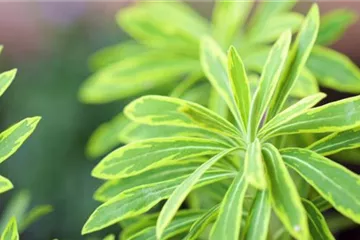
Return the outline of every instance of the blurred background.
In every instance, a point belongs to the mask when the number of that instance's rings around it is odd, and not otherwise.
[[[103,105],[84,105],[77,100],[77,93],[80,85],[90,74],[88,67],[88,57],[97,50],[128,38],[116,25],[114,18],[116,12],[131,2],[122,1],[74,2],[8,2],[0,1],[0,42],[5,48],[0,58],[0,71],[18,68],[18,74],[13,84],[0,100],[0,125],[2,129],[28,116],[40,115],[43,119],[34,134],[11,159],[0,165],[0,173],[11,179],[16,189],[2,195],[0,201],[0,211],[16,192],[26,188],[31,194],[31,205],[50,204],[54,207],[54,211],[33,225],[23,233],[22,239],[37,240],[58,238],[71,240],[84,239],[80,234],[81,228],[88,216],[98,204],[92,198],[92,194],[100,182],[90,177],[90,172],[95,163],[86,158],[84,152],[85,145],[92,131],[101,123],[108,120],[122,109],[122,102]],[[344,38],[332,47],[346,54],[356,63],[360,64],[360,50],[358,45],[360,38],[360,23],[356,23],[347,31]],[[360,2],[339,1],[319,2],[321,11],[326,12],[335,8],[350,8],[360,14]],[[191,3],[203,16],[210,16],[213,3],[208,1],[192,2]],[[356,239],[355,230],[342,234],[341,239]],[[307,11],[310,1],[296,6],[299,11]],[[333,99],[345,97],[338,93],[330,92]],[[100,232],[97,236],[104,236],[105,232]]]

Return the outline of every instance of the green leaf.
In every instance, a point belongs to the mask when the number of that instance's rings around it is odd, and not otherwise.
[[[220,0],[215,2],[213,13],[212,21],[213,25],[213,34],[215,38],[222,46],[226,47],[233,43],[235,37],[244,24],[250,12],[253,5],[253,1],[230,1]]]
[[[313,239],[320,240],[334,240],[336,239],[332,236],[331,232],[328,227],[325,219],[321,213],[315,206],[314,204],[309,201],[303,198],[302,202],[307,212],[310,233]]]
[[[207,37],[202,40],[201,45],[201,52],[200,57],[202,68],[206,76],[209,80],[212,85],[220,95],[227,104],[233,115],[243,135],[245,134],[245,128],[244,121],[239,111],[241,105],[239,105],[239,97],[236,97],[237,92],[235,88],[236,84],[238,85],[240,83],[234,83],[237,79],[232,77],[233,72],[228,73],[226,56],[218,44],[214,40],[209,37]],[[245,74],[244,68],[238,70]],[[230,68],[233,63],[230,61]]]
[[[190,229],[190,230],[184,239],[185,240],[193,240],[197,239],[209,224],[217,217],[219,208],[219,204],[218,204],[211,208],[194,222]]]
[[[360,93],[360,70],[348,57],[343,54],[330,49],[325,47],[315,46],[307,62],[307,66],[309,69],[316,77],[322,86],[334,89],[338,91],[353,93]]]
[[[331,205],[329,202],[319,195],[319,196],[316,197],[311,200],[311,201],[315,206],[320,211],[322,212],[327,210],[333,207]]]
[[[279,135],[301,133],[317,133],[334,132],[346,130],[356,127],[360,125],[360,95],[355,97],[348,98],[338,101],[332,102],[328,104],[318,107],[309,110],[294,118],[276,129],[272,130],[271,136],[275,136]]]
[[[261,145],[258,139],[256,138],[254,142],[250,143],[246,152],[245,159],[245,171],[245,175],[246,179],[249,183],[250,184],[259,189],[265,189],[266,187],[266,182],[265,173],[262,156],[261,151]]]
[[[20,223],[19,231],[22,232],[26,229],[32,224],[38,220],[42,217],[52,212],[53,211],[53,207],[50,205],[39,205],[41,206],[37,206],[31,209],[29,213],[27,213],[25,217]]]
[[[352,149],[360,147],[360,129],[358,126],[357,128],[344,131],[340,132],[336,132],[329,135],[317,141],[307,148],[318,153],[324,156],[334,154],[343,150],[350,149]]]
[[[195,128],[201,128],[221,134],[237,138],[240,137],[239,131],[229,122],[215,113],[200,105],[191,102],[169,97],[157,96],[146,96],[137,99],[129,104],[125,109],[126,116],[136,122],[152,125],[167,125],[184,127]]]
[[[315,3],[310,10],[303,23],[295,41],[292,47],[287,60],[285,68],[281,76],[278,87],[275,93],[271,103],[268,116],[268,120],[272,119],[277,113],[281,111],[293,86],[298,78],[300,73],[303,69],[308,58],[317,36],[319,27],[319,11],[318,7]]]
[[[7,71],[0,74],[0,96],[4,95],[3,94],[10,85],[15,77],[17,72],[17,69],[12,69],[14,70]]]
[[[169,96],[177,98],[180,98],[189,90],[198,82],[203,78],[203,74],[202,72],[200,73],[197,71],[194,72],[189,74],[188,75],[188,76],[174,88],[171,92]]]
[[[6,178],[0,175],[0,194],[5,192],[13,188],[13,184]]]
[[[249,132],[250,141],[254,141],[258,129],[261,121],[268,106],[275,90],[282,70],[286,59],[291,39],[291,32],[289,31],[284,32],[279,39],[272,48],[270,52],[264,67],[263,72],[261,76],[259,85],[254,95],[252,100],[250,113],[249,124],[248,130]]]
[[[114,151],[108,155],[93,169],[92,174],[95,177],[103,179],[111,179],[122,178],[132,176],[159,166],[168,165],[174,161],[197,157],[207,155],[216,154],[228,148],[228,146],[216,141],[196,138],[157,138],[137,142],[129,144]]]
[[[263,155],[267,169],[268,182],[271,201],[274,211],[292,236],[297,239],[309,239],[309,234],[306,213],[304,208],[301,203],[300,197],[298,193],[295,185],[288,171],[278,150],[271,144],[268,143],[263,145]]]
[[[277,130],[277,129],[293,119],[298,116],[302,114],[322,100],[322,99],[326,97],[326,94],[322,93],[319,93],[312,95],[305,98],[299,101],[295,104],[289,107],[283,111],[278,114],[268,122],[265,125],[260,131],[258,136],[262,138],[267,135],[271,135],[272,132]]]
[[[213,240],[223,239],[224,240],[237,240],[240,232],[240,226],[242,215],[243,207],[243,203],[247,186],[247,184],[243,170],[240,170],[237,175],[233,181],[222,202],[219,211],[217,219],[214,224],[211,231],[210,235],[210,239]]]
[[[130,218],[146,212],[162,200],[167,199],[176,188],[185,178],[178,178],[172,180],[134,188],[124,192],[115,197],[103,204],[94,211],[85,224],[82,230],[82,234],[86,234],[92,232],[97,231],[116,223],[122,220]],[[225,179],[235,177],[233,172],[215,170],[213,171],[209,171],[205,173],[195,187],[199,187]]]
[[[137,95],[163,85],[167,83],[176,81],[178,79],[184,74],[191,72],[200,68],[199,63],[196,59],[180,56],[175,56],[168,53],[156,52],[150,52],[134,57],[125,59],[110,65],[98,71],[87,79],[80,88],[79,96],[80,100],[86,103],[93,103],[98,104],[105,103]]]
[[[108,235],[104,238],[102,239],[105,240],[115,240],[116,239],[114,234],[110,234]]]
[[[360,223],[360,177],[339,164],[316,153],[310,150],[294,148],[290,148],[281,151],[284,160],[286,164],[300,174],[322,197],[332,204],[335,209],[344,215],[358,223]]]
[[[34,117],[30,118],[27,118],[13,125],[4,131],[0,133],[0,163],[4,161],[17,151],[17,150],[23,143],[32,133],[36,127],[41,118],[39,117]]]
[[[299,98],[307,97],[307,96],[318,93],[319,92],[319,88],[317,80],[315,77],[308,69],[304,68],[301,72],[298,78],[295,82],[289,94],[294,97]]]
[[[356,22],[357,18],[357,14],[355,12],[348,9],[337,9],[328,13],[327,13],[321,17],[321,21],[317,43],[323,45],[328,45],[332,44],[342,37],[342,36],[349,26]]]
[[[267,191],[259,191],[256,195],[254,202],[252,205],[247,221],[245,238],[243,239],[250,240],[266,240],[267,238],[270,219],[271,213],[271,207],[269,195]]]
[[[144,229],[154,225],[156,224],[156,220],[158,216],[158,212],[154,212],[156,213],[143,214],[138,216],[134,218],[131,218],[127,220],[120,222],[123,223],[127,221],[135,220],[130,225],[124,226],[120,234],[119,240],[128,240],[131,236],[135,235]]]
[[[161,240],[171,239],[173,237],[189,230],[192,225],[198,218],[202,216],[203,212],[204,211],[199,211],[189,210],[185,211],[183,210],[178,213],[174,218],[174,219],[169,225],[164,232],[161,238]],[[156,240],[160,238],[156,238],[156,228],[157,227],[153,226],[143,230],[137,234],[129,238],[128,240]]]
[[[160,239],[164,231],[169,224],[184,200],[190,192],[195,184],[196,184],[204,173],[219,160],[228,154],[238,149],[236,148],[230,148],[232,149],[225,150],[219,153],[204,163],[198,168],[187,178],[176,188],[167,201],[163,207],[158,218],[156,228],[156,236]]]
[[[2,234],[1,236],[1,240],[19,240],[19,236],[17,228],[17,225],[15,217],[13,217],[9,222]]]

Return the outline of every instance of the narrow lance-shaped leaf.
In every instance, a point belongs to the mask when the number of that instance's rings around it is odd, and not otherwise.
[[[247,187],[247,183],[244,175],[244,171],[240,169],[237,175],[234,179],[223,200],[220,207],[217,219],[212,228],[210,235],[210,240],[216,240],[220,239],[225,240],[237,240],[239,236],[240,230],[240,226],[242,215],[243,207],[243,203]]]
[[[1,236],[1,240],[19,240],[19,236],[18,232],[17,225],[15,217],[12,217],[2,234]]]
[[[243,135],[245,134],[245,128],[244,121],[239,111],[241,105],[236,100],[235,94],[237,93],[233,87],[235,84],[230,82],[236,80],[228,75],[227,66],[227,61],[226,56],[223,51],[220,47],[213,39],[207,37],[202,40],[201,47],[201,53],[200,57],[202,67],[205,74],[213,86],[223,99],[224,99],[232,113]]]
[[[301,133],[319,133],[341,131],[356,127],[360,125],[360,96],[356,96],[327,104],[322,106],[311,109],[294,118],[281,126],[280,126],[272,131],[271,136],[275,136],[279,135]]]
[[[264,67],[263,72],[261,76],[259,85],[253,97],[252,104],[251,102],[250,117],[248,123],[249,124],[248,129],[249,133],[250,141],[254,141],[258,128],[263,117],[270,102],[277,85],[278,81],[286,59],[291,39],[291,32],[289,31],[284,32],[279,39],[272,48],[270,52]]]
[[[2,176],[0,176],[0,193],[3,193],[13,188],[13,184],[6,178]]]
[[[267,170],[269,190],[273,209],[291,235],[297,239],[309,239],[309,234],[307,222],[307,218],[305,210],[301,203],[300,197],[298,193],[295,185],[288,171],[278,150],[271,144],[268,143],[263,145],[263,154]]]
[[[251,208],[251,211],[248,217],[246,225],[246,231],[244,239],[247,240],[266,240],[268,232],[269,225],[271,214],[271,206],[268,191],[264,190],[257,193]]]
[[[85,224],[82,230],[82,234],[86,234],[92,232],[97,231],[123,220],[134,217],[146,212],[162,200],[167,199],[176,188],[185,178],[178,178],[172,180],[134,188],[124,192],[115,197],[103,204],[94,211]],[[233,172],[213,170],[204,174],[200,180],[194,187],[195,188],[199,187],[229,178],[235,177]]]
[[[266,187],[266,179],[263,162],[261,151],[261,145],[258,139],[256,137],[255,141],[249,144],[245,156],[245,174],[246,178],[249,183],[250,184],[259,189],[265,189]]]
[[[215,113],[200,105],[187,101],[174,98],[159,96],[146,96],[138,99],[126,106],[125,111],[126,116],[135,121],[140,123],[152,125],[166,125],[179,126],[193,128],[202,128],[229,136],[238,137],[240,134],[238,130],[229,122]]]
[[[355,222],[360,223],[360,177],[339,164],[316,153],[310,150],[295,148],[289,148],[281,151],[284,160],[286,164],[300,174],[322,197],[332,204],[335,209]]]
[[[275,116],[275,117],[265,124],[265,126],[261,129],[259,133],[259,137],[263,137],[267,135],[271,135],[271,132],[282,126],[284,124],[288,122],[294,118],[300,115],[315,105],[327,95],[323,93],[318,93],[313,95],[312,95],[305,98],[299,101],[295,104],[289,107]]]
[[[318,33],[319,25],[319,11],[318,6],[314,4],[308,14],[304,21],[290,52],[284,71],[281,76],[280,82],[278,87],[275,93],[270,107],[268,116],[268,120],[272,119],[277,113],[281,111],[288,96],[293,86],[304,66],[310,54],[312,48],[314,44]]]
[[[309,226],[310,233],[312,237],[312,239],[321,240],[335,240],[330,231],[325,219],[321,213],[315,206],[314,204],[309,201],[303,198],[302,202],[306,210],[308,218]]]
[[[20,221],[19,231],[22,232],[35,222],[39,220],[42,217],[52,212],[53,211],[53,207],[50,205],[39,205],[41,206],[36,206],[29,211],[21,222]]]
[[[4,131],[0,133],[0,163],[4,161],[17,151],[16,150],[23,144],[23,143],[32,133],[36,127],[41,118],[39,117],[34,117],[30,118],[27,118],[15,124]]]
[[[12,69],[14,70],[7,71],[0,74],[0,96],[4,95],[3,94],[10,85],[15,77],[17,72],[17,69]],[[1,49],[0,51],[1,53]]]
[[[336,132],[329,135],[317,141],[308,147],[308,149],[310,149],[324,156],[334,154],[343,150],[350,149],[352,149],[360,147],[360,129],[358,126],[357,128],[348,130],[341,132]]]
[[[216,155],[196,169],[188,178],[179,185],[171,195],[163,207],[158,218],[156,228],[156,236],[160,239],[164,231],[175,215],[180,206],[190,192],[194,186],[205,172],[214,164],[223,157],[237,149],[233,148],[231,149],[225,150]]]
[[[168,165],[174,161],[194,157],[215,154],[220,152],[228,148],[228,146],[215,141],[196,138],[157,138],[137,142],[129,144],[114,151],[105,157],[92,171],[92,175],[98,178],[105,179],[114,179],[132,176],[161,165]]]

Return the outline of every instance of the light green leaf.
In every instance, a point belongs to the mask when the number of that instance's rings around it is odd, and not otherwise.
[[[201,72],[195,71],[195,72],[188,74],[188,76],[174,88],[171,92],[169,96],[171,97],[180,98],[189,90],[198,82],[203,78],[203,73]]]
[[[79,96],[81,101],[88,103],[94,103],[98,104],[105,103],[137,95],[163,85],[167,83],[176,81],[182,75],[186,73],[191,72],[200,68],[199,63],[196,59],[180,56],[175,56],[168,53],[160,52],[150,52],[134,57],[125,59],[110,65],[98,71],[87,79],[80,88]]]
[[[211,231],[210,236],[210,240],[216,240],[220,239],[225,240],[237,240],[240,232],[240,226],[242,215],[243,207],[243,203],[247,187],[247,183],[245,179],[245,175],[243,170],[239,170],[238,174],[234,179],[221,204],[218,215],[217,219],[214,224]]]
[[[190,229],[190,230],[184,239],[185,240],[193,240],[197,239],[200,235],[210,223],[211,221],[215,220],[216,216],[218,215],[219,205],[219,204],[211,208],[194,222]]]
[[[1,236],[1,240],[19,240],[19,236],[17,228],[17,225],[15,217],[12,217],[2,234]]]
[[[0,194],[5,192],[13,188],[13,184],[6,178],[0,175]]]
[[[285,68],[281,76],[278,87],[275,93],[271,103],[268,115],[268,120],[271,120],[277,113],[281,111],[293,86],[295,82],[298,78],[300,73],[303,69],[308,58],[317,36],[319,27],[319,11],[318,7],[315,3],[310,10],[304,21],[293,45],[289,54],[286,64]]]
[[[356,127],[360,125],[360,95],[355,97],[348,98],[338,101],[332,102],[328,104],[318,107],[309,110],[294,118],[276,129],[272,130],[271,136],[300,133],[317,133],[334,132],[346,130]]]
[[[263,155],[267,169],[268,182],[271,201],[273,209],[291,235],[297,239],[309,239],[309,234],[306,213],[304,208],[301,203],[300,197],[298,193],[295,185],[288,171],[278,150],[271,144],[268,143],[263,145]]]
[[[312,239],[321,240],[334,240],[336,239],[332,236],[331,232],[328,227],[325,219],[321,213],[315,206],[314,204],[309,201],[303,198],[302,202],[307,212],[310,233],[312,237]]]
[[[160,239],[164,231],[169,224],[184,200],[190,192],[195,184],[196,184],[204,173],[219,160],[228,154],[238,149],[236,148],[230,148],[232,149],[225,150],[219,153],[204,163],[198,168],[187,178],[176,188],[167,201],[163,207],[158,218],[156,228],[156,236]]]
[[[282,70],[286,59],[291,39],[291,32],[289,31],[284,32],[279,39],[272,48],[270,52],[264,67],[263,72],[261,76],[259,85],[252,99],[248,129],[249,133],[250,141],[254,141],[257,132],[261,121],[268,106],[275,90]]]
[[[281,151],[284,160],[286,164],[297,172],[325,199],[332,204],[335,209],[344,215],[358,223],[360,223],[360,177],[339,164],[316,153],[310,150],[295,148],[290,148]]]
[[[216,141],[196,138],[187,138],[158,138],[141,141],[129,144],[114,151],[108,155],[93,169],[92,174],[95,177],[103,179],[114,179],[132,176],[151,169],[157,167],[171,164],[173,161],[202,156],[207,155],[216,154],[228,148],[228,146]]]
[[[142,186],[125,191],[103,204],[94,211],[85,224],[82,230],[82,234],[86,234],[92,232],[97,231],[125,219],[131,218],[146,212],[162,200],[167,199],[176,188],[185,178],[178,178],[172,180],[154,184],[143,187]],[[234,173],[226,171],[209,171],[205,173],[195,187],[199,187],[225,179],[234,177]]]
[[[174,219],[168,226],[164,232],[161,238],[161,240],[171,239],[173,237],[189,230],[192,225],[198,218],[202,216],[203,212],[204,211],[200,211],[189,210],[185,211],[179,211],[179,212],[174,218]],[[141,231],[137,234],[129,238],[128,240],[156,240],[160,238],[156,238],[156,227],[152,226]]]
[[[253,5],[253,1],[233,1],[219,0],[215,2],[212,19],[213,27],[213,34],[215,38],[221,45],[221,46],[226,47],[233,43],[235,37],[244,24],[250,12]]]
[[[267,184],[266,183],[265,173],[262,156],[261,151],[261,145],[258,139],[256,138],[254,142],[250,143],[246,152],[245,159],[245,176],[247,181],[253,186],[259,189],[265,189]]]
[[[38,220],[42,217],[52,212],[53,211],[53,207],[50,205],[39,205],[41,206],[37,206],[31,209],[29,213],[27,213],[24,219],[20,222],[19,231],[22,232],[26,229],[32,224]]]
[[[289,94],[293,97],[299,98],[303,98],[313,94],[315,94],[319,92],[319,88],[317,80],[315,77],[308,69],[304,68],[301,72],[298,78],[295,82]]]
[[[278,114],[268,122],[265,125],[260,131],[258,136],[262,138],[267,135],[271,135],[272,132],[278,128],[282,126],[296,117],[302,114],[322,100],[322,99],[326,97],[326,94],[322,93],[318,93],[313,95],[312,95],[305,98],[299,101],[295,104],[289,107],[283,111]]]
[[[126,116],[136,122],[152,125],[168,125],[193,128],[201,128],[221,134],[237,138],[240,137],[239,131],[229,122],[215,113],[200,105],[187,101],[174,98],[159,96],[146,96],[137,99],[129,104],[125,109]]]
[[[201,45],[201,52],[200,57],[202,68],[206,76],[209,80],[212,85],[227,104],[233,115],[243,135],[245,134],[245,128],[244,121],[239,111],[241,105],[238,105],[240,102],[235,100],[240,98],[235,96],[236,92],[235,87],[237,83],[233,82],[238,79],[229,76],[233,75],[233,71],[228,74],[227,63],[227,59],[225,54],[218,44],[210,37],[207,37],[202,40]],[[244,69],[241,70],[244,74]],[[233,64],[231,61],[229,64]]]
[[[12,69],[14,70],[7,71],[0,74],[0,96],[4,95],[3,94],[10,85],[15,77],[17,72],[17,69]]]
[[[307,66],[309,69],[316,77],[322,86],[334,89],[338,91],[353,93],[360,93],[360,70],[348,57],[343,54],[330,49],[324,47],[316,46],[312,51],[310,56],[307,62]]]
[[[131,218],[127,220],[121,221],[121,223],[125,223],[124,222],[133,220],[135,222],[133,222],[126,226],[124,226],[120,234],[119,239],[120,240],[128,240],[131,236],[135,235],[144,229],[149,227],[152,226],[156,225],[156,220],[158,216],[158,212],[154,212],[156,213],[143,214],[133,218]]]
[[[220,116],[225,119],[228,119],[229,115],[229,110],[226,102],[218,92],[215,88],[211,88],[209,92],[207,92],[207,94],[208,96],[210,91],[210,96],[206,98],[208,98],[208,104],[207,102],[208,109],[212,111]]]
[[[352,149],[360,147],[360,129],[359,127],[357,128],[348,130],[341,132],[336,132],[329,135],[317,141],[307,148],[318,153],[324,156],[334,154],[343,150],[350,149]]]
[[[36,127],[41,118],[39,117],[30,117],[32,118],[27,118],[13,125],[4,131],[0,133],[0,163],[4,161],[17,151],[16,150],[23,144],[23,143],[32,133]]]
[[[355,12],[348,9],[337,9],[328,13],[327,13],[321,17],[321,21],[317,43],[323,45],[329,45],[337,41],[342,36],[349,26],[356,22],[357,18],[357,14]]]
[[[250,213],[247,220],[246,229],[245,240],[266,240],[267,238],[270,219],[271,213],[271,207],[269,195],[267,191],[258,191],[255,198],[251,208]]]
[[[110,234],[108,235],[104,238],[102,239],[105,240],[115,240],[116,239],[114,234]]]
[[[331,205],[329,202],[319,195],[319,196],[316,197],[311,200],[311,201],[315,206],[320,211],[322,212],[327,210],[333,207]]]

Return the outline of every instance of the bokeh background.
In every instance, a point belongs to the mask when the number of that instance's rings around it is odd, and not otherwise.
[[[18,74],[13,84],[0,100],[0,128],[2,129],[28,116],[39,115],[43,117],[36,131],[20,150],[8,161],[0,165],[0,173],[11,179],[16,188],[0,197],[0,212],[12,196],[22,189],[27,189],[31,194],[31,205],[50,204],[54,207],[54,212],[44,217],[24,232],[21,239],[37,240],[58,238],[70,240],[85,239],[80,234],[81,228],[88,216],[98,204],[91,197],[99,182],[90,177],[90,172],[95,163],[86,158],[84,151],[87,140],[94,129],[101,123],[108,120],[121,110],[123,104],[119,102],[105,105],[84,105],[78,101],[77,94],[80,85],[90,74],[88,66],[88,57],[97,50],[128,38],[116,25],[114,18],[117,11],[131,2],[123,1],[114,1],[108,2],[99,0],[98,2],[4,2],[0,1],[0,43],[6,47],[0,57],[0,71],[18,67]],[[348,30],[342,40],[332,47],[346,54],[356,63],[360,64],[360,23],[356,23]],[[360,14],[360,2],[339,1],[319,2],[321,11],[326,12],[335,8],[350,8]],[[209,1],[193,2],[189,2],[204,16],[210,17],[213,3]],[[356,230],[352,230],[342,233],[340,239],[355,239],[360,233]],[[311,2],[303,2],[296,7],[300,12],[307,9]],[[334,92],[329,92],[333,99],[342,98],[346,95]],[[97,236],[104,236],[106,232],[99,232]],[[349,166],[360,172],[354,166]]]

